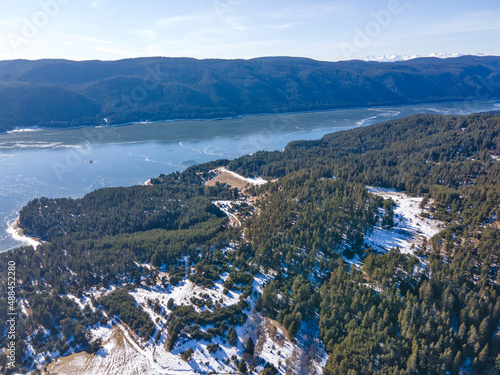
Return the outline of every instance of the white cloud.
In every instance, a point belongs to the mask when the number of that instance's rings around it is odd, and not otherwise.
[[[269,18],[303,19],[312,18],[328,15],[337,14],[342,14],[346,13],[351,12],[353,8],[349,3],[345,2],[339,2],[333,3],[330,2],[326,3],[315,3],[311,4],[292,7],[288,7],[270,14],[269,13]]]
[[[176,41],[167,41],[160,44],[151,45],[146,48],[146,52],[151,55],[159,55],[175,57],[215,58],[225,58],[229,59],[240,58],[253,58],[258,56],[283,54],[283,47],[289,44],[287,41],[279,40],[254,41],[242,42],[230,42],[232,41],[213,43],[210,44],[200,38],[196,43],[186,44],[182,40]]]
[[[100,7],[105,0],[92,0],[91,5],[91,7],[96,8]]]
[[[168,27],[181,24],[189,23],[198,22],[202,20],[205,20],[207,17],[203,15],[198,15],[194,14],[196,15],[181,15],[169,17],[162,18],[157,21],[157,25],[160,26],[164,27]]]
[[[137,29],[139,30],[134,30],[130,33],[137,36],[144,40],[146,42],[154,42],[158,37],[158,35],[156,31],[152,29]]]
[[[403,39],[406,37],[415,37],[422,40],[422,36],[433,36],[457,34],[481,32],[486,31],[500,31],[500,24],[498,21],[500,18],[500,12],[473,12],[459,15],[451,20],[443,20],[425,24],[419,24],[413,28],[413,30],[404,35],[400,35],[394,36],[399,39]]]
[[[240,18],[226,16],[226,17],[223,18],[224,24],[218,26],[223,26],[228,27],[233,30],[242,31],[247,31],[251,29],[251,27],[247,25],[244,24],[244,20]]]
[[[275,29],[283,30],[281,29],[287,29],[292,27],[296,25],[296,23],[287,23],[285,24],[272,25],[266,27],[268,28]]]
[[[108,40],[101,39],[84,36],[80,35],[65,33],[53,33],[52,35],[56,36],[60,38],[61,38],[67,42],[84,42],[88,43],[107,44],[113,44],[113,42]]]
[[[4,20],[0,20],[0,25],[19,26],[19,22],[16,22],[8,20],[2,19]]]
[[[99,47],[94,49],[95,51],[102,52],[109,54],[115,55],[119,58],[125,58],[140,57],[137,50],[131,50],[123,48],[118,48],[112,47],[114,48],[107,48],[109,47],[103,48]]]
[[[113,42],[108,40],[98,39],[89,37],[81,36],[75,36],[75,39],[85,42],[93,43],[106,44],[113,44]]]

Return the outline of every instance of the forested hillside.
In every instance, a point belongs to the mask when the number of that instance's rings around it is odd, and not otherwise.
[[[110,124],[120,124],[138,121],[155,121],[181,119],[215,118],[248,114],[274,113],[383,105],[388,105],[491,98],[499,96],[500,57],[463,56],[451,59],[423,58],[402,62],[386,63],[355,61],[323,62],[300,58],[272,57],[247,60],[199,60],[184,58],[145,58],[114,61],[84,61],[48,60],[28,61],[24,60],[0,61],[0,131],[36,126],[53,127],[92,126]]]
[[[18,294],[24,308],[19,323],[18,362],[28,369],[36,362],[32,351],[60,355],[86,350],[90,353],[100,350],[100,343],[88,335],[94,328],[118,317],[146,345],[171,353],[193,366],[191,342],[208,342],[207,353],[229,369],[252,373],[309,373],[304,361],[280,363],[264,356],[259,332],[245,343],[238,342],[236,332],[257,315],[281,327],[290,340],[303,340],[305,327],[315,327],[328,355],[323,374],[497,374],[500,370],[500,308],[498,267],[500,252],[500,114],[489,113],[466,116],[419,115],[358,129],[330,134],[317,141],[292,142],[281,152],[260,152],[230,161],[224,160],[191,167],[185,171],[151,179],[152,185],[99,190],[79,199],[36,199],[20,212],[20,226],[26,234],[46,241],[36,249],[25,247],[0,255],[1,289],[6,290],[6,266],[11,259],[17,262]],[[386,228],[397,226],[392,209],[395,203],[368,192],[367,185],[394,188],[422,197],[422,215],[439,219],[446,229],[406,255],[395,249],[381,253],[370,248],[364,240],[378,226]],[[246,176],[262,176],[269,183],[238,190],[223,184],[207,185],[220,165]],[[191,283],[201,290],[180,303],[170,291]],[[1,331],[5,328],[6,315],[0,315]],[[159,298],[148,300],[139,296],[153,294]],[[0,308],[8,302],[1,293]],[[221,295],[214,292],[216,288],[225,289]]]

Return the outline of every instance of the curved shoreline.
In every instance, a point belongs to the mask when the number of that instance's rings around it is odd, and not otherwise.
[[[26,245],[31,246],[36,250],[37,246],[42,245],[42,242],[38,239],[27,236],[24,235],[23,230],[23,229],[19,227],[19,217],[9,225],[6,231],[8,235],[10,235],[13,239]]]
[[[391,107],[422,106],[436,104],[454,104],[463,102],[466,103],[479,103],[500,100],[499,96],[485,99],[465,100],[461,99],[444,101],[426,101],[413,103],[376,105],[372,106],[347,107],[324,109],[315,109],[299,111],[258,113],[241,114],[232,116],[225,116],[210,118],[192,118],[194,119],[185,118],[161,120],[153,120],[135,121],[117,124],[81,125],[72,127],[41,127],[34,125],[30,127],[18,128],[0,132],[0,134],[18,133],[42,130],[53,130],[58,129],[63,130],[70,130],[86,128],[104,128],[123,127],[140,124],[151,124],[189,121],[200,122],[204,122],[239,119],[247,117],[254,117],[278,115],[290,115],[316,113],[333,112],[346,110],[365,109],[373,109]]]

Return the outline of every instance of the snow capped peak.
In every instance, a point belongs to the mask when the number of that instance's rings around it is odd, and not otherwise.
[[[432,53],[427,55],[411,54],[403,54],[401,55],[397,54],[391,55],[367,56],[361,60],[367,61],[388,62],[405,61],[417,58],[429,57],[440,58],[444,59],[447,58],[451,58],[469,55],[474,56],[487,56],[483,53],[464,54],[460,53]]]

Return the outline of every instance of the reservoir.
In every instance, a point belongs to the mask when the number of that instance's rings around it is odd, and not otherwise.
[[[191,120],[156,123],[141,123],[124,126],[69,129],[54,129],[18,130],[0,135],[0,251],[5,251],[24,244],[8,234],[7,229],[16,219],[21,208],[29,201],[38,197],[80,197],[97,188],[142,184],[151,177],[183,170],[188,166],[224,158],[230,159],[261,150],[282,150],[290,141],[318,139],[328,133],[355,128],[419,113],[463,115],[478,112],[500,110],[500,100],[495,100],[352,109],[302,113],[243,116],[239,118],[195,121]]]

